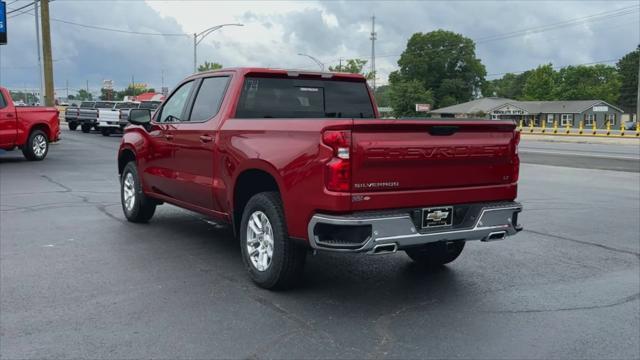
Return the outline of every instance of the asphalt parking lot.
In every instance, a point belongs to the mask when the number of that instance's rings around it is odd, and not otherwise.
[[[431,272],[414,266],[404,253],[376,256],[359,256],[321,253],[309,257],[302,286],[289,292],[270,292],[254,287],[244,270],[238,245],[227,229],[204,220],[201,216],[167,205],[159,207],[154,219],[146,226],[125,222],[120,205],[115,155],[120,138],[64,131],[61,143],[53,145],[46,160],[38,163],[23,161],[20,152],[0,154],[0,358],[442,358],[640,358],[640,172],[590,169],[589,162],[577,167],[530,164],[523,155],[519,200],[526,206],[521,218],[525,231],[503,242],[468,244],[460,258],[448,266]]]

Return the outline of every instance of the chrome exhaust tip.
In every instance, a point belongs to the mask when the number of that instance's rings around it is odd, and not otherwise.
[[[496,232],[491,232],[488,236],[481,240],[484,242],[487,242],[503,240],[506,238],[507,234],[507,232],[505,231],[500,231]]]
[[[398,247],[396,243],[391,243],[389,244],[382,244],[374,246],[373,250],[370,252],[373,254],[387,254],[394,253],[396,252]]]

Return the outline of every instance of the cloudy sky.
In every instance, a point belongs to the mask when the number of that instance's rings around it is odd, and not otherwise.
[[[409,37],[416,32],[428,32],[440,28],[457,32],[477,41],[477,54],[493,79],[506,72],[517,72],[550,62],[557,66],[612,61],[634,49],[640,41],[640,1],[331,1],[177,1],[138,0],[120,1],[92,0],[51,0],[52,32],[55,86],[59,95],[63,95],[67,83],[72,92],[89,84],[92,90],[98,89],[104,79],[113,79],[117,88],[126,86],[133,78],[154,87],[171,86],[193,71],[193,39],[188,35],[222,23],[243,23],[245,27],[227,27],[208,36],[198,47],[199,62],[206,60],[219,62],[227,66],[259,66],[316,69],[317,64],[297,53],[309,53],[328,65],[336,65],[339,58],[370,58],[371,16],[375,14],[378,37],[376,48],[379,83],[386,83],[388,73],[394,70]],[[34,15],[30,12],[8,14],[9,45],[0,46],[0,84],[14,89],[36,87],[38,83]],[[6,0],[9,12],[27,4],[32,0]],[[90,27],[121,30],[119,32],[95,29]]]

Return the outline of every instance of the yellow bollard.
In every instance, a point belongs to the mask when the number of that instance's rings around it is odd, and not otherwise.
[[[531,119],[529,123],[530,125],[530,133],[533,133],[534,129],[534,125],[532,120]]]
[[[523,127],[523,120],[521,119],[519,123],[519,130],[522,131]]]
[[[553,125],[553,133],[556,134],[557,134],[558,130],[557,122],[558,121],[554,120]]]
[[[570,134],[570,123],[567,123],[566,128],[565,134],[566,132],[566,134]]]
[[[592,123],[592,135],[596,135],[597,133],[597,123],[595,119],[594,119]]]
[[[546,131],[546,121],[543,121],[541,118],[541,133],[543,133],[543,135]]]
[[[584,126],[584,122],[581,120],[579,123],[579,135],[582,135],[583,133]]]
[[[620,134],[620,136],[624,136],[625,134],[625,125],[623,121],[621,121]]]
[[[606,136],[609,136],[611,132],[611,122],[609,119],[607,122],[607,129]]]
[[[636,137],[640,137],[640,119],[638,115],[636,117]]]

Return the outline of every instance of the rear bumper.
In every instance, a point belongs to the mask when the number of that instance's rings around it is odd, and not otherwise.
[[[365,213],[346,215],[315,214],[309,223],[308,228],[309,243],[313,249],[346,252],[380,253],[398,250],[440,241],[462,241],[477,240],[486,241],[501,240],[522,230],[522,226],[517,223],[518,215],[522,210],[522,205],[516,202],[501,202],[497,203],[474,204],[466,205],[464,217],[459,223],[445,229],[422,229],[416,225],[415,213],[416,209],[410,209],[398,211],[381,213]]]

